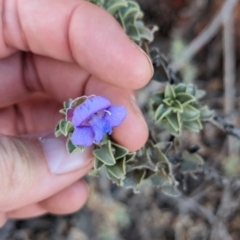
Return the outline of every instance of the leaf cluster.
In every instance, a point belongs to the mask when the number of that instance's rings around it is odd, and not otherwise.
[[[165,154],[168,150],[171,144],[167,143],[162,143],[155,145],[150,141],[141,149],[135,153],[132,153],[122,146],[119,145],[108,139],[108,140],[102,143],[98,148],[93,151],[95,157],[94,166],[95,173],[103,167],[105,167],[108,178],[115,183],[126,188],[132,188],[136,192],[138,191],[138,187],[144,180],[149,179],[155,187],[161,187],[164,192],[170,195],[178,195],[179,193],[176,187],[177,183],[173,177],[171,165],[168,160]]]
[[[138,3],[134,1],[124,0],[88,0],[91,2],[103,8],[108,11],[111,15],[113,15],[122,27],[123,29],[130,38],[140,46],[147,42],[148,43],[153,41],[154,37],[153,33],[157,30],[157,27],[155,26],[151,29],[145,26],[142,20],[143,16],[143,12],[142,12]]]
[[[150,113],[154,121],[170,133],[175,136],[179,136],[184,128],[185,129],[194,132],[199,132],[202,128],[202,122],[212,119],[213,115],[213,111],[210,111],[207,106],[203,106],[199,103],[199,99],[204,95],[204,91],[199,90],[192,84],[185,84],[181,83],[177,85],[171,85],[169,84],[166,86],[164,91],[157,92],[152,95],[150,102]]]

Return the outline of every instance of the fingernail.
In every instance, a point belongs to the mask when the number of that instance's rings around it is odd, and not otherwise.
[[[142,112],[137,104],[136,99],[134,95],[132,95],[131,98],[131,103],[134,110],[139,117],[143,122],[147,128],[148,128],[147,124],[143,115]]]
[[[42,146],[50,171],[55,174],[64,174],[78,169],[85,166],[91,161],[92,157],[92,148],[85,148],[84,152],[78,151],[74,152],[73,154],[69,154],[67,151],[66,146],[66,138],[61,136],[62,137],[57,137],[52,133],[48,135],[40,138],[39,139],[39,140]]]
[[[134,42],[133,41],[133,45],[136,47],[144,54],[148,61],[151,68],[152,74],[153,76],[154,70],[151,59],[150,58],[146,52],[138,45]]]

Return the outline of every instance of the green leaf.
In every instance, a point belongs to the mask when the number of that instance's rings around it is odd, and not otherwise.
[[[133,160],[136,154],[137,153],[132,152],[134,153],[130,152],[125,156],[126,162]]]
[[[195,132],[199,132],[202,128],[202,124],[201,123],[198,119],[193,121],[187,122],[184,121],[183,124],[184,122],[184,128],[191,131]]]
[[[162,186],[167,183],[171,183],[171,177],[170,177],[165,173],[163,169],[160,169],[157,173],[153,175],[149,178],[154,186]]]
[[[107,5],[109,5],[106,10],[112,15],[114,15],[116,12],[117,11],[124,7],[127,7],[128,6],[127,1],[118,1],[120,0],[112,1],[111,2],[109,0],[107,2],[109,1],[109,3],[112,3]]]
[[[138,3],[137,2],[128,0],[128,6],[129,8],[133,8],[139,11],[140,11],[140,7]]]
[[[112,173],[112,175],[113,175],[118,179],[122,179],[125,175],[126,173],[125,158],[121,158],[123,159],[118,160],[115,165],[111,166],[109,166],[107,167],[108,171]]]
[[[153,146],[157,148],[162,152],[165,153],[167,153],[173,145],[173,143],[171,142],[160,142],[156,144]]]
[[[67,101],[64,101],[63,105],[64,107],[64,109],[68,109],[70,106],[71,100]]]
[[[59,124],[59,128],[61,132],[65,137],[66,135],[66,129],[67,121],[65,119],[61,119],[63,120],[60,120]]]
[[[139,26],[138,31],[140,35],[140,38],[143,39],[147,40],[148,42],[152,42],[154,40],[154,36],[150,30],[145,27],[140,27]]]
[[[200,111],[199,110],[195,108],[190,105],[188,105],[183,108],[183,113],[181,115],[182,120],[187,122],[188,121],[192,121],[198,119],[200,115]]]
[[[138,29],[141,28],[145,28],[145,26],[143,22],[144,21],[138,20],[134,21],[135,28],[136,26]],[[143,49],[144,51],[146,50],[144,49]],[[149,28],[148,30],[150,31]],[[147,50],[146,52],[148,52]]]
[[[170,114],[166,117],[169,123],[175,130],[175,131],[179,132],[181,128],[181,124],[180,117],[179,113],[172,113]]]
[[[212,117],[213,119],[214,113],[214,112],[209,109],[208,106],[205,106],[201,108],[200,111],[200,117],[201,121],[207,121],[211,119]]]
[[[126,21],[130,19],[132,19],[132,24],[134,21],[134,16],[138,11],[139,13],[139,9],[138,9],[134,7],[131,7],[128,3],[127,5],[129,6],[125,7],[127,8],[121,9],[121,14],[122,12],[123,19],[126,19]]]
[[[154,104],[158,104],[160,107],[160,103],[161,105],[164,98],[164,92],[155,92],[151,97],[151,99],[156,103]]]
[[[182,159],[183,161],[181,165],[180,170],[183,172],[191,172],[195,171],[201,166],[205,163],[204,162],[201,156],[195,153],[189,153],[188,151],[184,151],[182,155]]]
[[[73,109],[83,103],[87,98],[86,96],[82,96],[80,97],[79,97],[71,101],[71,108],[73,108]]]
[[[60,129],[60,122],[56,125],[55,129],[54,133],[55,131],[55,136],[58,137],[61,135],[62,135],[62,133]]]
[[[162,191],[167,195],[175,197],[179,196],[181,194],[180,192],[174,184],[167,184],[162,187]]]
[[[126,22],[130,20],[128,19],[133,19],[133,22],[142,17],[143,15],[141,11],[138,3],[134,1],[127,1],[128,5],[128,7],[124,9],[121,10],[123,14],[124,18],[125,20],[126,18]]]
[[[98,170],[105,164],[97,158],[95,156],[94,163],[94,169],[96,170]]]
[[[62,113],[60,114],[66,115],[66,109],[61,109],[60,111],[59,109],[59,113]]]
[[[158,148],[155,145],[153,148],[149,149],[148,150],[150,158],[153,163],[158,166],[163,163],[165,164],[167,163],[168,165],[168,161],[167,158],[163,152]]]
[[[119,12],[116,17],[116,19],[122,27],[125,32],[126,32],[126,26],[123,18],[121,13]]]
[[[88,174],[90,176],[94,177],[98,177],[98,171],[94,169],[93,169],[89,171]]]
[[[188,84],[186,87],[186,93],[191,95],[194,96],[196,95],[196,87],[192,84]]]
[[[197,100],[198,98],[198,100],[204,97],[206,93],[204,90],[197,90],[195,96]]]
[[[178,85],[174,87],[174,90],[176,94],[180,93],[184,93],[186,90],[186,84],[181,83],[179,84]]]
[[[175,100],[173,104],[171,105],[172,109],[173,109],[178,112],[183,112],[183,110],[182,106],[178,100]]]
[[[148,154],[146,149],[144,148],[143,147],[143,151],[141,155],[136,156],[135,161],[131,162],[132,163],[128,162],[127,168],[127,172],[128,171],[135,169],[145,169],[156,170],[156,166],[151,160]]]
[[[127,29],[126,30],[127,35],[132,39],[135,41],[140,41],[141,39],[140,40],[140,35],[137,28],[133,25],[128,25]]]
[[[165,107],[162,103],[157,109],[155,112],[154,119],[156,121],[161,121],[163,119],[172,112],[172,109],[168,108],[165,108]]]
[[[144,15],[142,11],[138,11],[138,13],[137,11],[134,17],[134,20],[135,24],[136,24],[137,20],[142,19]],[[139,25],[139,24],[135,25],[137,26]]]
[[[195,97],[192,96],[186,93],[179,93],[176,95],[176,99],[184,106],[185,106],[195,101],[196,101]]]
[[[59,128],[63,135],[66,136],[71,132],[72,132],[74,128],[73,127],[71,123],[72,122],[67,121],[63,119],[62,119],[59,124]]]
[[[108,140],[107,144],[102,145],[100,148],[93,151],[94,156],[104,163],[106,165],[111,166],[115,164],[116,162],[112,152],[111,146],[111,142],[109,141]]]
[[[115,143],[112,143],[112,146],[114,146],[114,151],[115,149],[114,156],[116,160],[117,160],[122,158],[129,153],[128,149],[127,149],[122,146]]]
[[[177,130],[175,130],[171,124],[170,125],[169,121],[165,120],[167,121],[162,121],[161,123],[161,127],[162,127],[166,130],[171,134],[175,136],[179,136],[181,132],[181,129]]]
[[[167,98],[163,99],[163,101],[164,105],[165,104],[167,108],[171,108],[172,104],[174,103],[174,99],[170,98]]]
[[[127,188],[131,188],[135,189],[136,188],[138,184],[140,184],[143,179],[144,179],[146,172],[146,170],[135,170],[127,173],[125,178],[122,180],[122,184],[121,185]]]
[[[70,154],[74,153],[77,149],[78,151],[78,148],[71,142],[70,138],[68,138],[66,144],[67,149]]]
[[[162,100],[164,96],[164,93],[156,93],[152,95],[149,101],[149,112],[150,112],[152,116],[151,115],[152,119],[154,117],[154,113],[159,106],[163,103]]]
[[[116,176],[111,173],[108,169],[107,167],[106,170],[106,171],[108,178],[118,185],[122,184],[121,183],[121,180],[117,178],[116,177]]]
[[[165,89],[164,93],[164,97],[167,98],[174,99],[176,96],[174,90],[172,86],[168,84]]]

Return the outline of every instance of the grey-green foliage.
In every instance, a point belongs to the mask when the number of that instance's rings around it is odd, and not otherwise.
[[[180,166],[180,171],[183,173],[194,172],[199,169],[198,168],[204,164],[204,162],[202,158],[199,154],[195,153],[191,153],[185,150],[182,154],[182,162]]]
[[[138,187],[144,180],[148,179],[152,182],[154,186],[161,187],[164,192],[170,195],[178,195],[179,193],[176,187],[176,182],[173,176],[172,171],[171,165],[168,160],[165,154],[169,147],[169,143],[162,143],[155,145],[150,141],[141,149],[135,153],[131,153],[125,148],[109,140],[105,140],[98,148],[93,151],[94,157],[95,155],[94,168],[96,173],[100,168],[105,167],[108,177],[115,183],[121,186],[134,189],[136,191],[138,191]]]
[[[183,83],[176,85],[167,85],[164,91],[157,92],[152,95],[150,102],[150,113],[152,117],[155,122],[175,136],[179,136],[184,129],[195,132],[199,132],[202,128],[202,122],[209,120],[213,117],[213,112],[209,110],[208,106],[203,106],[199,103],[199,99],[204,95],[204,92],[196,89],[196,87],[192,84],[184,84]]]
[[[109,12],[109,13],[115,17],[115,18],[120,24],[128,36],[135,42],[139,45],[142,46],[145,42],[149,43],[149,42],[153,41],[154,37],[153,34],[157,29],[158,28],[154,27],[150,30],[149,28],[145,26],[142,20],[143,16],[143,13],[140,8],[137,2],[133,1],[125,0],[88,0],[91,2],[103,8]]]

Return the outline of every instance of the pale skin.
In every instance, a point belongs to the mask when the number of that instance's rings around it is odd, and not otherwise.
[[[112,136],[115,140],[132,151],[139,149],[145,142],[148,136],[148,130],[139,109],[133,105],[134,91],[147,84],[152,75],[152,68],[149,61],[141,51],[125,34],[118,23],[108,13],[96,6],[83,0],[0,0],[0,5],[2,16],[0,21],[0,133],[5,134],[0,137],[0,225],[4,225],[8,218],[21,219],[38,216],[46,213],[63,214],[71,213],[81,208],[88,198],[88,189],[84,181],[79,179],[85,175],[92,167],[92,162],[88,162],[85,166],[75,171],[60,175],[55,175],[49,172],[48,168],[38,142],[34,140],[20,140],[18,136],[24,134],[30,134],[52,130],[60,117],[58,111],[61,107],[62,101],[80,96],[93,94],[105,96],[114,104],[126,106],[128,114],[121,126],[115,129]],[[25,159],[29,151],[30,158]],[[19,150],[20,148],[24,152],[23,156]],[[4,135],[13,135],[8,138]]]

